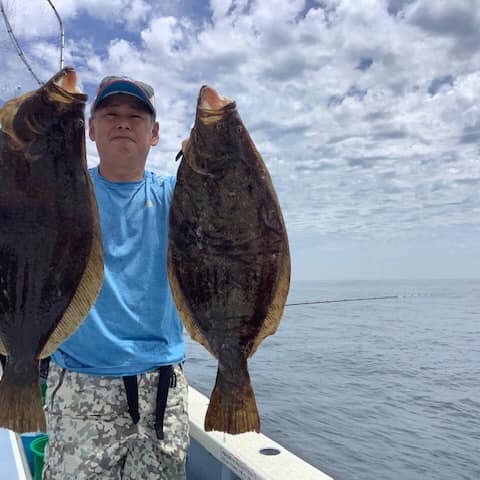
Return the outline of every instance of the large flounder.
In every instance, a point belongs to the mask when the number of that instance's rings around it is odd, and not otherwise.
[[[87,95],[78,93],[75,69],[65,68],[39,89],[7,102],[0,111],[0,353],[7,355],[7,363],[0,384],[0,426],[19,432],[45,430],[45,424],[38,378],[39,359],[48,356],[80,325],[94,301],[103,282],[103,259],[98,218],[98,211],[86,164],[84,121],[84,112]]]
[[[170,211],[168,265],[169,280],[178,311],[190,336],[205,346],[219,361],[216,383],[210,401],[205,420],[205,429],[221,431],[236,434],[248,431],[260,431],[260,421],[247,367],[247,358],[253,354],[263,339],[276,331],[281,318],[289,287],[290,275],[290,259],[287,235],[278,201],[267,169],[240,118],[235,103],[219,95],[210,87],[204,86],[200,91],[195,122],[180,165]]]

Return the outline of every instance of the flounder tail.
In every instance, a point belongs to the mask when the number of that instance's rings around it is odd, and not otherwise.
[[[25,368],[25,376],[21,375],[22,380],[19,382],[18,365],[13,362],[7,362],[3,375],[0,381],[0,426],[18,433],[42,431],[46,432],[46,422],[42,404],[41,392],[38,377],[38,365],[35,361],[32,365]]]
[[[234,384],[226,379],[222,373],[220,367],[217,373],[216,383],[212,393],[206,415],[204,425],[205,431],[210,431],[214,430],[224,432],[231,434],[238,434],[251,431],[260,432],[260,421],[254,393],[251,384],[249,375],[245,365],[244,373],[236,372],[242,381]]]

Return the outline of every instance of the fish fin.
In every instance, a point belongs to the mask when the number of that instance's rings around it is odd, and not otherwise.
[[[9,137],[9,140],[14,147],[21,150],[24,143],[15,133],[13,126],[13,120],[21,104],[29,97],[34,95],[35,91],[30,91],[20,96],[10,100],[4,103],[0,109],[0,119],[1,131]]]
[[[255,397],[248,372],[245,367],[246,375],[241,383],[234,385],[224,377],[219,368],[214,389],[211,395],[205,419],[204,426],[205,431],[210,431],[214,430],[224,432],[231,434],[238,434],[253,431],[260,432],[260,420],[256,403]]]
[[[182,312],[181,315],[182,321],[184,326],[192,340],[193,340],[203,345],[206,350],[215,358],[217,358],[217,356],[207,340],[191,314],[187,314],[184,310],[178,309]]]
[[[46,421],[43,409],[41,392],[38,377],[38,363],[34,363],[30,366],[25,367],[25,374],[19,375],[17,365],[13,362],[8,361],[0,381],[0,426],[18,433],[42,431],[46,432]]]
[[[201,344],[212,356],[216,358],[217,356],[202,332],[198,325],[195,321],[194,317],[180,293],[177,290],[175,294],[172,288],[172,292],[178,312],[183,324],[191,339]]]
[[[172,256],[171,250],[169,248],[167,256],[167,262],[168,266],[167,270],[170,288],[179,315],[185,328],[192,339],[193,340],[201,344],[215,357],[216,356],[208,341],[207,341],[195,320],[190,308],[183,294],[176,274],[175,263]]]
[[[285,246],[280,256],[280,263],[272,298],[267,314],[261,328],[255,338],[251,349],[248,356],[251,357],[255,352],[260,344],[266,337],[275,333],[280,323],[283,313],[288,294],[290,282],[290,272],[291,268],[288,242],[285,242]]]
[[[5,346],[4,345],[1,339],[0,340],[0,354],[4,355],[8,355],[8,353]]]
[[[95,214],[96,221],[93,227],[93,235],[91,249],[89,258],[81,279],[73,297],[62,318],[50,336],[39,357],[44,358],[48,356],[56,350],[60,344],[64,342],[78,328],[85,318],[96,299],[103,283],[103,246],[102,248],[100,229],[98,223],[98,214]],[[94,211],[97,209],[96,202],[97,201],[93,200]]]

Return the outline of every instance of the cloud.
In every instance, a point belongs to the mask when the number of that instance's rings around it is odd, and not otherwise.
[[[208,83],[236,101],[240,113],[272,175],[290,231],[306,231],[368,239],[390,238],[438,228],[442,225],[474,224],[480,203],[478,194],[480,127],[480,106],[479,1],[461,0],[457,2],[417,0],[299,1],[184,1],[69,0],[59,4],[67,29],[66,59],[76,65],[83,86],[92,97],[97,81],[106,74],[121,73],[149,81],[155,87],[160,124],[160,144],[152,151],[148,166],[159,172],[174,173],[178,165],[173,160],[194,119],[196,99],[200,86]],[[32,0],[25,12],[17,7],[14,22],[32,65],[46,78],[55,72],[57,29],[55,19],[44,5],[40,18]],[[36,85],[3,38],[3,74],[0,95],[3,100]],[[95,146],[88,141],[89,163],[96,161]]]
[[[141,33],[141,37],[147,49],[155,53],[159,58],[163,60],[167,57],[173,57],[177,51],[181,50],[181,44],[184,39],[184,33],[182,30],[182,23],[173,17],[169,16],[167,17],[159,17],[152,19],[147,29],[143,30]]]
[[[480,16],[477,10],[478,4],[473,0],[458,0],[454,3],[447,0],[438,0],[434,3],[427,0],[419,0],[416,2],[412,2],[406,12],[405,17],[408,21],[418,26],[431,33],[443,35],[444,34],[462,38],[478,35],[478,28],[480,24]]]
[[[435,2],[431,2],[427,0],[419,0],[410,5],[406,10],[405,15],[406,20],[430,34],[440,37],[444,36],[450,37],[454,40],[453,53],[459,54],[463,56],[474,53],[478,53],[478,46],[480,39],[480,14],[478,10],[478,0],[461,0],[453,2],[446,0],[439,0]]]

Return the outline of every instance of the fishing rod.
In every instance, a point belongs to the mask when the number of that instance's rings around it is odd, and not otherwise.
[[[392,295],[388,296],[370,297],[358,298],[354,298],[338,299],[332,300],[314,301],[294,303],[288,303],[284,306],[297,306],[301,305],[322,304],[332,303],[349,302],[365,301],[378,300],[382,300],[397,299],[400,297],[397,295]]]
[[[14,33],[10,23],[3,4],[3,0],[0,0],[0,10],[6,26],[7,31],[17,53],[29,71],[41,87],[44,84],[34,72],[24,54],[22,49],[19,44]],[[53,10],[58,20],[60,28],[60,71],[64,65],[64,30],[63,23],[59,14],[51,0],[47,0],[47,1]]]
[[[2,14],[8,33],[13,44],[18,54],[25,65],[37,82],[42,87],[43,83],[37,76],[33,71],[24,54],[14,34],[6,13],[2,0],[0,0],[0,10]]]
[[[64,29],[62,20],[58,12],[53,4],[51,0],[47,0],[47,1],[53,10],[56,16],[59,23],[60,31],[60,70],[63,69],[64,65]]]

